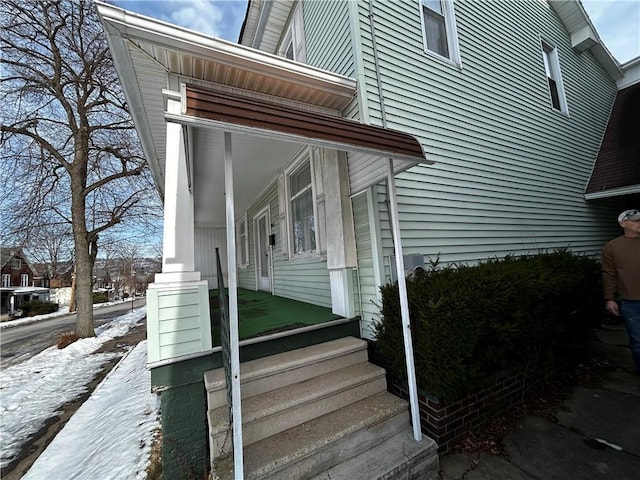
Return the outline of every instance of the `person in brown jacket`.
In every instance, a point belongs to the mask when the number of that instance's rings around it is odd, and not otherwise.
[[[605,309],[615,316],[622,316],[627,331],[636,374],[640,375],[640,210],[627,210],[618,215],[618,222],[624,231],[622,235],[608,242],[604,247],[602,253],[602,272],[603,294],[606,304]]]

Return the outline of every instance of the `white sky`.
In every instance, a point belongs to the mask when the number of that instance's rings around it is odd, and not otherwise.
[[[22,479],[62,480],[85,479],[118,480],[125,478],[146,479],[145,470],[149,460],[153,432],[160,427],[159,416],[160,403],[157,395],[151,393],[150,373],[146,367],[147,344],[145,340],[128,352],[74,415]],[[24,362],[1,370],[0,379],[2,398],[0,406],[0,465],[5,466],[14,458],[28,439],[43,426],[46,420],[57,415],[63,405],[86,392],[86,386],[96,375],[105,361],[112,358],[114,354],[94,353],[104,342],[124,335],[147,315],[144,307],[115,318],[97,329],[97,337],[80,340],[61,350],[53,346]]]
[[[137,12],[175,24],[228,40],[237,42],[247,4],[247,0],[116,0],[112,2],[123,8]],[[607,48],[619,62],[623,63],[640,55],[640,0],[583,0],[583,5]],[[495,1],[534,1],[532,0],[491,0]]]

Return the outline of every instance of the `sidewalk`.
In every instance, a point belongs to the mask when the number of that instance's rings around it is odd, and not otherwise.
[[[441,480],[610,480],[634,480],[640,478],[640,378],[632,373],[632,362],[624,327],[620,325],[610,329],[598,329],[590,346],[593,352],[608,360],[611,370],[605,373],[598,387],[575,387],[568,399],[564,401],[557,413],[557,423],[544,418],[531,416],[523,418],[515,430],[507,434],[503,440],[509,458],[481,453],[444,455],[440,457]]]

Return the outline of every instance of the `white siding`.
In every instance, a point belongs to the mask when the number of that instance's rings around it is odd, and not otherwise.
[[[194,230],[195,256],[195,269],[200,272],[202,280],[207,280],[209,289],[217,289],[217,272],[215,252],[215,247],[219,248],[219,251],[225,283],[228,275],[227,263],[226,228],[222,227],[208,227],[196,226]]]

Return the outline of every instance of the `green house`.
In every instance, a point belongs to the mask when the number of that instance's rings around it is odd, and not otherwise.
[[[585,196],[619,86],[630,74],[609,54],[578,1],[485,2],[437,0],[379,1],[251,0],[237,45],[98,2],[98,8],[137,130],[165,207],[163,269],[148,290],[148,347],[153,386],[162,395],[164,476],[171,479],[210,469],[226,478],[323,478],[357,472],[376,478],[396,469],[408,478],[437,478],[437,445],[420,433],[404,275],[437,258],[442,262],[473,262],[491,257],[565,247],[594,256],[615,232],[617,212],[640,198],[637,183],[607,195]],[[383,372],[367,363],[366,346],[379,313],[379,286],[399,280],[405,326],[409,405],[386,392]],[[220,340],[220,290],[229,289],[229,348],[227,361]],[[396,460],[392,448],[411,453]],[[373,460],[389,459],[384,468]]]

